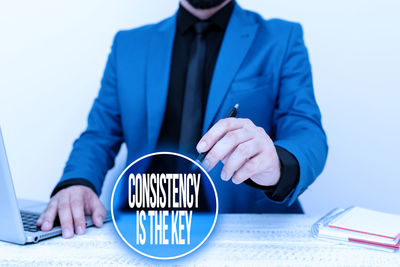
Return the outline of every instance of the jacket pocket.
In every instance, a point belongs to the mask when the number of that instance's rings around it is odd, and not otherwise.
[[[269,75],[261,75],[263,76],[258,76],[247,78],[236,80],[233,81],[231,85],[230,92],[231,94],[236,96],[244,94],[250,94],[262,89],[267,90],[271,85],[272,84]]]

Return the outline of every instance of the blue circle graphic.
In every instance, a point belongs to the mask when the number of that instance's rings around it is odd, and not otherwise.
[[[111,212],[114,225],[119,235],[128,246],[137,252],[147,257],[164,260],[182,257],[194,251],[204,243],[213,231],[218,215],[218,199],[216,190],[212,180],[207,172],[195,161],[183,155],[170,152],[158,152],[143,156],[132,163],[123,171],[116,182],[112,193],[111,204]]]

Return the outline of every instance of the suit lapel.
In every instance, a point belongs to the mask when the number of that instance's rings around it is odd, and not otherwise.
[[[148,146],[151,152],[154,150],[161,126],[164,114],[168,92],[169,79],[170,73],[171,58],[176,27],[176,13],[175,16],[171,17],[161,24],[159,28],[154,33],[150,42],[149,47],[146,75],[147,110],[148,118]]]
[[[249,19],[246,13],[237,4],[236,3],[222,43],[216,64],[210,88],[203,126],[203,134],[209,129],[218,111],[231,83],[247,53],[254,39],[258,26],[256,22]]]

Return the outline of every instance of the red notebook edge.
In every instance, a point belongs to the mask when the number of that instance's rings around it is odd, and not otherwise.
[[[398,236],[393,237],[377,234],[362,231],[346,228],[332,225],[328,225],[329,227],[338,229],[350,231],[365,234],[372,235],[376,236],[390,239],[395,240],[399,238],[400,237],[400,233],[398,234],[396,235]],[[400,240],[399,241],[397,244],[399,244]]]
[[[385,244],[383,243],[369,241],[358,239],[352,238],[348,238],[348,241],[351,242],[359,243],[364,244],[378,246],[392,249],[397,250],[399,249],[400,245],[400,240],[398,241],[396,245]]]

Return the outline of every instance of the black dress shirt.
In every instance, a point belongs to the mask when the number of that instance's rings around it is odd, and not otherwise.
[[[183,103],[184,99],[186,77],[191,45],[193,43],[195,36],[193,25],[200,20],[180,5],[177,16],[177,26],[172,55],[168,97],[164,118],[160,135],[157,146],[157,150],[168,150],[177,151],[179,142]],[[204,87],[202,103],[203,103],[202,114],[204,114],[205,107],[216,61],[225,31],[235,4],[231,2],[207,20],[212,23],[211,27],[204,36],[207,48],[205,61],[204,82]]]
[[[167,102],[161,130],[157,145],[156,150],[161,151],[178,151],[180,129],[184,96],[186,73],[191,45],[195,37],[192,25],[200,20],[191,14],[182,6],[180,5],[177,16],[177,25],[172,54],[171,67]],[[213,75],[214,69],[224,34],[234,7],[234,1],[232,1],[225,6],[211,17],[207,20],[213,24],[204,37],[206,42],[207,49],[205,63],[204,81],[205,85],[202,93],[203,99],[203,115],[206,106],[209,89]],[[277,185],[273,186],[261,186],[249,179],[245,181],[246,184],[264,190],[267,196],[274,200],[279,201],[283,200],[292,190],[297,185],[299,177],[299,164],[297,160],[291,153],[280,147],[276,146],[277,153],[281,164],[281,176]],[[57,185],[52,194],[53,195],[60,190],[71,185],[79,184],[89,186],[94,190],[94,186],[87,180],[80,178],[65,181]]]

